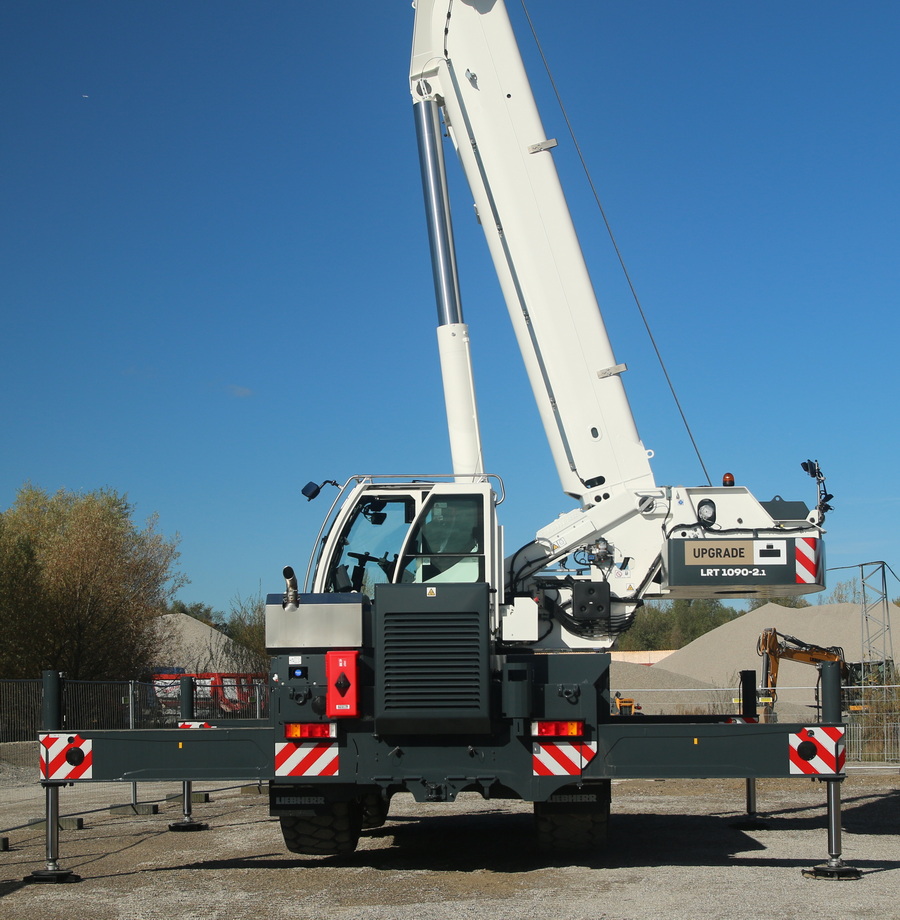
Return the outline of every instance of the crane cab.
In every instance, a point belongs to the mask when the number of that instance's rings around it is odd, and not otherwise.
[[[449,480],[379,481],[371,476],[354,477],[337,497],[321,529],[316,552],[309,565],[304,588],[308,595],[339,595],[348,602],[357,599],[373,600],[380,585],[422,585],[433,589],[429,596],[434,595],[439,586],[480,584],[488,586],[490,630],[495,632],[499,622],[499,605],[502,598],[502,534],[497,522],[496,506],[502,499],[502,484],[489,478],[465,482]],[[332,606],[339,598],[329,598],[327,602]]]

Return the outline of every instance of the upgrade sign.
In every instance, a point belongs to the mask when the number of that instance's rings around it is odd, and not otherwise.
[[[824,565],[820,552],[820,541],[814,538],[712,539],[670,539],[668,546],[668,570],[670,588],[687,587],[708,588],[710,594],[736,593],[745,590],[751,593],[758,590],[771,595],[773,587],[783,588],[785,594],[805,592],[824,586]],[[705,596],[706,591],[693,596]]]

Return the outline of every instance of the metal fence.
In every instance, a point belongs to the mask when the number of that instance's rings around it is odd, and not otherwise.
[[[63,727],[74,730],[147,728],[172,726],[180,720],[180,681],[172,680],[104,682],[63,681]],[[195,716],[200,719],[220,721],[234,719],[264,719],[268,717],[268,687],[265,681],[249,676],[245,679],[225,681],[199,678],[195,682]],[[33,741],[41,729],[42,680],[0,680],[0,743]]]
[[[41,724],[42,680],[0,680],[0,742],[18,742],[34,740]]]
[[[847,724],[847,748],[849,757],[851,751],[854,760],[862,762],[900,762],[900,685],[892,685],[848,687],[847,695],[851,711]]]
[[[174,726],[180,719],[180,700],[178,682],[83,682],[66,680],[63,684],[63,726],[73,730],[146,728]],[[900,687],[865,687],[865,696],[855,710],[845,716],[847,728],[847,759],[852,762],[900,762]],[[41,728],[42,684],[40,680],[0,680],[0,761],[12,759],[10,742],[33,742]],[[195,689],[195,714],[197,718],[219,722],[230,719],[268,718],[269,699],[266,681],[248,678],[242,683],[239,694],[233,687],[204,686],[199,680]],[[733,711],[734,689],[680,691],[636,689],[627,693],[647,699],[648,695],[657,697],[661,706],[652,709],[665,712],[666,701],[676,692],[681,702],[668,710],[682,715],[691,713],[719,714]],[[689,703],[683,702],[689,692]]]
[[[886,719],[871,723],[848,722],[846,740],[849,760],[860,762],[884,762],[895,763],[900,762],[900,713],[894,712],[891,720]]]

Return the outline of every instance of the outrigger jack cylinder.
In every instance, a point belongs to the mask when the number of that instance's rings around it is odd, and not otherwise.
[[[183,784],[182,800],[183,804],[183,817],[181,821],[171,823],[167,826],[170,831],[183,832],[189,832],[207,830],[208,824],[194,821],[192,817],[192,782],[186,780]],[[193,721],[195,716],[194,697],[194,678],[183,674],[180,679],[180,715],[183,722]]]
[[[35,883],[68,883],[81,881],[81,877],[73,872],[59,867],[59,789],[64,783],[41,780],[45,790],[46,868],[34,871],[23,881]],[[44,731],[59,731],[62,727],[62,676],[58,671],[46,670],[43,674],[42,723]]]
[[[832,777],[824,777],[820,780],[827,784],[828,851],[829,859],[826,863],[803,871],[803,875],[810,878],[836,880],[853,880],[861,878],[860,870],[845,864],[841,858],[841,806],[840,785],[843,781],[844,775]],[[822,722],[841,722],[841,688],[840,665],[836,662],[824,662],[821,669],[822,681]]]
[[[757,715],[756,670],[741,670],[740,678],[741,717],[755,722]],[[745,829],[758,829],[767,826],[758,818],[757,807],[757,789],[755,777],[747,777],[745,781],[745,797],[747,820],[738,826]]]

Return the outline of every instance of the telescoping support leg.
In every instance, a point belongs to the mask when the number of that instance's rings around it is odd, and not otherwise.
[[[841,858],[841,802],[840,787],[843,777],[837,778],[823,778],[827,788],[828,847],[829,859],[826,863],[803,871],[803,875],[810,878],[834,880],[855,880],[861,878],[861,871],[846,864]]]
[[[192,815],[192,782],[186,780],[183,784],[183,792],[182,796],[183,808],[183,817],[181,821],[169,823],[169,831],[184,832],[208,830],[208,824],[193,820]]]
[[[757,798],[756,779],[752,777],[746,778],[746,813],[748,818],[757,818]]]
[[[754,670],[741,670],[740,675],[741,714],[743,718],[755,721],[757,717],[756,682],[756,674]],[[750,819],[755,819],[757,815],[756,779],[749,776],[746,780],[746,813]]]
[[[745,780],[745,803],[746,817],[732,823],[732,827],[741,830],[757,830],[766,829],[768,825],[758,814],[757,801],[757,790],[756,779],[748,776]]]
[[[823,779],[827,786],[828,847],[829,859],[826,863],[803,872],[806,877],[822,879],[839,880],[853,880],[861,878],[861,872],[857,869],[844,863],[841,857],[841,804],[840,785],[844,778]]]
[[[208,824],[194,821],[192,817],[192,782],[184,780],[182,796],[183,816],[181,821],[171,823],[167,826],[170,831],[183,832],[189,832],[207,830]],[[180,679],[180,713],[182,721],[188,722],[193,721],[195,716],[194,693],[194,678],[184,674]]]
[[[38,883],[67,883],[81,881],[81,877],[70,870],[61,869],[59,865],[59,793],[60,783],[45,781],[45,815],[46,837],[46,868],[34,871],[23,881]],[[62,678],[58,671],[43,671],[42,723],[44,731],[58,731],[62,726]]]
[[[740,682],[741,718],[747,721],[757,721],[756,671],[752,670],[742,670],[740,674]],[[745,802],[746,818],[733,824],[735,828],[743,830],[756,830],[766,828],[765,823],[759,819],[757,809],[757,786],[755,777],[745,777]]]
[[[862,877],[859,870],[844,863],[841,857],[841,796],[840,789],[844,775],[821,778],[827,784],[828,845],[829,860],[825,863],[808,870],[803,870],[803,875],[810,878],[836,880],[853,880]],[[827,662],[822,665],[822,723],[835,723],[841,721],[841,690],[840,667],[837,662]]]

